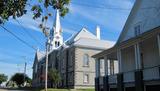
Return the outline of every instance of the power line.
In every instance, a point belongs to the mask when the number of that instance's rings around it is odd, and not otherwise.
[[[130,8],[125,8],[111,7],[106,7],[105,5],[101,5],[97,6],[85,3],[81,3],[73,2],[72,0],[72,3],[77,5],[84,6],[92,8],[95,8],[107,10],[127,10],[127,11],[132,9]]]
[[[24,44],[33,49],[36,51],[38,49],[35,48],[31,45],[23,40],[12,32],[6,28],[4,26],[0,25],[1,27],[13,36]]]
[[[86,28],[87,30],[92,29],[94,28],[92,27],[87,27],[87,25],[83,25],[71,22],[67,21],[64,22],[68,22],[66,23],[77,26],[81,28]],[[71,26],[72,27],[68,27],[73,30],[78,30],[77,29]],[[115,33],[111,31],[107,31],[107,33],[114,34],[115,34]],[[104,25],[100,25],[100,26],[105,27]],[[76,32],[77,31],[75,31],[75,32]],[[103,34],[102,33],[102,35],[103,35]]]
[[[27,29],[17,20],[15,20],[21,27],[29,37],[30,37],[39,44],[43,47],[43,45],[36,39],[38,38],[35,38],[32,34],[27,31],[29,30],[25,30]]]
[[[129,11],[133,8],[126,8],[114,7],[116,6],[112,7],[114,6],[109,6],[108,4],[108,6],[104,4],[95,5],[86,3],[82,3],[74,2],[73,1],[70,3],[75,4],[81,6],[89,7],[92,8],[96,8],[106,10],[122,10]],[[145,9],[143,10],[148,9],[156,9],[160,7],[143,7],[139,9]],[[106,6],[107,6],[107,7],[106,8]]]

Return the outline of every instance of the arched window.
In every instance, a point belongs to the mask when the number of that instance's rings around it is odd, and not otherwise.
[[[55,47],[57,47],[57,41],[55,41]]]
[[[89,82],[89,74],[87,74],[85,73],[83,77],[83,82],[84,84],[88,84]]]
[[[87,54],[86,53],[83,57],[83,66],[89,66],[89,55]]]
[[[58,42],[58,46],[60,46],[60,42]]]

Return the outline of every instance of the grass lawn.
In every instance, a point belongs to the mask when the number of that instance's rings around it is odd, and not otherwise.
[[[96,90],[89,88],[91,89],[54,89],[48,88],[48,91],[94,91]],[[4,89],[11,90],[16,90],[14,91],[19,90],[32,91],[44,91],[46,90],[42,89],[37,88],[39,89],[33,88],[6,88]]]
[[[95,91],[95,89],[78,89],[75,91]]]
[[[71,91],[68,89],[48,89],[48,91]],[[39,90],[41,91],[45,91],[44,88],[43,90]]]
[[[48,89],[48,91],[96,91],[93,89],[75,89],[77,90],[71,89]],[[38,90],[41,91],[46,91],[44,90]],[[38,91],[37,89],[36,91]]]

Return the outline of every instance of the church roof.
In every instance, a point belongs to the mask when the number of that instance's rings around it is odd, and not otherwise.
[[[33,65],[34,68],[34,66],[37,62],[41,61],[44,56],[45,58],[45,53],[44,52],[36,51],[35,57]]]
[[[103,40],[99,40],[96,36],[97,35],[95,35],[87,30],[88,29],[82,28],[81,31],[80,31],[76,34],[70,39],[66,42],[67,45],[71,45],[85,47],[93,48],[104,49],[112,47],[114,44],[114,42],[110,41]]]
[[[38,60],[41,60],[45,55],[45,53],[43,52],[37,51],[36,54]]]
[[[85,28],[82,28],[81,30],[70,39],[66,42],[66,44],[70,44],[69,45],[73,43],[81,38],[87,38],[94,39],[98,39],[95,35],[90,32]]]

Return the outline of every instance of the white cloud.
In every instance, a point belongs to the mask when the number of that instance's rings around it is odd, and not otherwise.
[[[131,9],[133,4],[133,0],[115,0],[117,1],[113,0],[110,0],[106,1],[107,3],[116,7],[122,8],[125,9]]]
[[[28,12],[30,13],[28,13],[25,15],[19,18],[18,19],[18,20],[23,26],[24,27],[28,29],[29,29],[41,32],[40,28],[38,27],[41,22],[40,18],[35,20],[33,19],[32,18],[32,13]],[[46,25],[51,28],[53,27],[53,24],[54,22],[52,18],[49,18],[49,19]],[[75,32],[71,30],[66,28],[63,28],[63,25],[62,28],[65,33],[68,33],[71,34]],[[15,20],[11,19],[10,23],[11,22],[13,24],[20,26]]]
[[[28,29],[35,30],[36,31],[40,31],[40,30],[38,26],[40,23],[40,19],[34,20],[33,21],[32,15],[29,11],[27,14],[19,18],[16,19],[22,24],[22,26]],[[12,20],[11,18],[10,23],[20,26],[18,23],[19,22],[16,22],[13,18]]]
[[[94,22],[96,22],[96,23],[109,28],[109,29],[118,30],[122,30],[119,28],[122,28],[124,24],[128,14],[129,14],[130,10],[120,10],[114,9],[116,10],[112,9],[102,9],[90,7],[83,6],[81,5],[77,5],[73,3],[72,5],[71,3],[70,10],[71,14],[75,15],[73,14],[79,15]],[[113,0],[108,0],[110,1],[107,1],[103,4],[112,4],[112,6],[119,8],[130,9],[132,6],[133,4],[134,3],[129,0],[118,0],[120,1],[116,0],[117,1]]]
[[[63,31],[66,33],[71,34],[75,34],[77,32],[75,31],[74,31],[68,28],[63,28]]]

